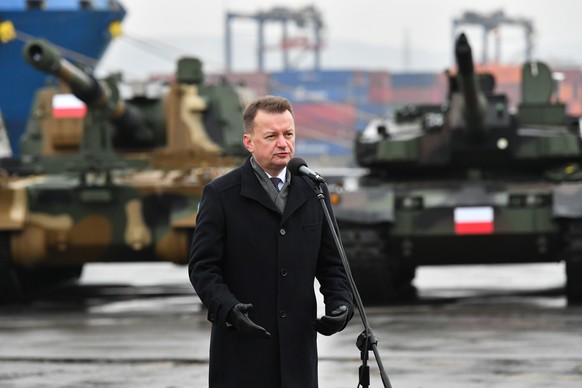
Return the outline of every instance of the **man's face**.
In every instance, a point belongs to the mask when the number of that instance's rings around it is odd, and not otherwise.
[[[243,141],[247,150],[252,153],[257,163],[268,173],[275,176],[283,169],[294,155],[295,139],[295,126],[292,114],[288,111],[281,113],[267,113],[263,111],[258,111],[254,121],[254,128],[252,133],[245,133],[243,137]]]

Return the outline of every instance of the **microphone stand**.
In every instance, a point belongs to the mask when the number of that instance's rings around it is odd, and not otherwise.
[[[377,347],[377,340],[373,333],[368,321],[361,298],[358,291],[350,269],[343,245],[338,234],[339,228],[335,220],[332,218],[325,202],[325,196],[319,184],[326,182],[315,182],[315,191],[321,204],[338,250],[340,255],[343,266],[347,275],[350,286],[354,295],[355,301],[365,330],[357,337],[356,344],[361,353],[362,364],[359,368],[359,384],[364,388],[369,387],[370,381],[370,376],[368,363],[369,355],[369,351],[372,350],[378,366],[383,384],[384,388],[393,388],[384,369]]]

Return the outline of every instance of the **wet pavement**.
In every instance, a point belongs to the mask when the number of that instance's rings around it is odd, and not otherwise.
[[[563,268],[557,265],[421,268],[415,282],[420,292],[420,300],[414,304],[366,308],[368,319],[378,342],[378,351],[387,375],[394,388],[527,387],[582,387],[582,307],[568,307],[563,296]],[[81,285],[57,291],[37,301],[24,305],[0,307],[0,388],[156,387],[207,387],[209,327],[204,310],[188,284],[184,267],[149,265],[94,265],[86,269]],[[319,337],[320,388],[353,388],[358,386],[358,368],[362,362],[355,341],[364,328],[357,314],[344,331],[332,337]],[[373,352],[368,352],[371,375],[370,387],[383,387]]]

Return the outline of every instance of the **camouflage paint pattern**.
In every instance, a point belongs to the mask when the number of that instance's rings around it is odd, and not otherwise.
[[[226,82],[216,86],[204,84],[200,61],[194,58],[181,58],[175,81],[168,85],[157,83],[122,84],[117,74],[99,80],[77,68],[65,59],[45,40],[31,40],[25,46],[23,54],[27,62],[39,70],[57,76],[59,82],[39,90],[34,101],[26,131],[21,140],[21,157],[1,161],[6,174],[0,177],[0,299],[10,299],[10,295],[25,295],[38,284],[67,279],[81,274],[76,269],[89,262],[142,261],[168,261],[182,264],[186,262],[198,204],[205,184],[240,164],[246,152],[242,145],[244,101],[239,90]],[[86,107],[86,112],[68,110],[59,112],[55,95],[75,95]],[[129,87],[122,98],[121,87]]]

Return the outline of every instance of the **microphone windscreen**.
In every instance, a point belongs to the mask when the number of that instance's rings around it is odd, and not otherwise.
[[[299,170],[301,166],[307,166],[306,162],[301,158],[297,157],[293,157],[288,163],[287,168],[290,172],[293,175],[297,176],[301,175],[300,171]]]

